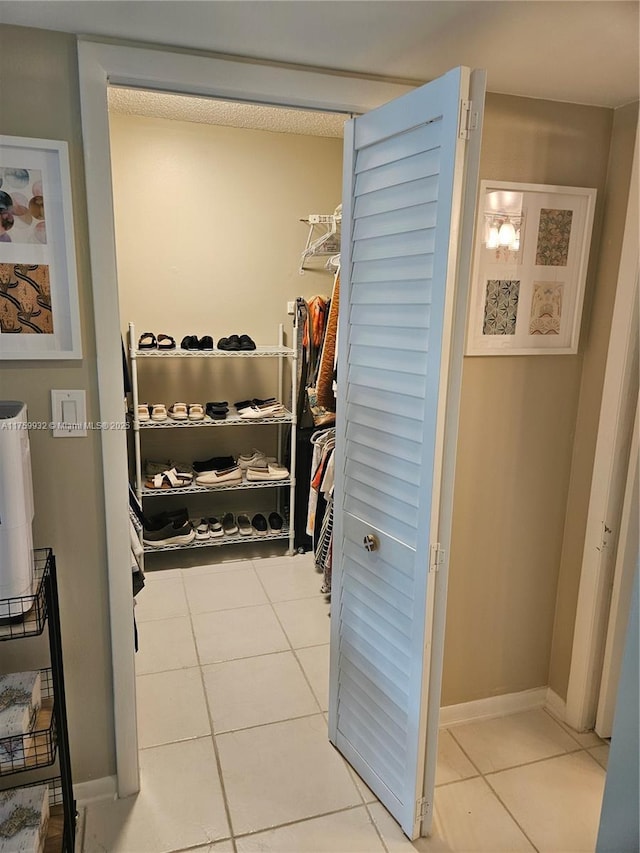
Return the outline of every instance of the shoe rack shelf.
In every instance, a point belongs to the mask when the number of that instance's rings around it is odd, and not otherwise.
[[[290,528],[284,527],[282,531],[276,533],[272,533],[245,535],[236,534],[202,540],[195,540],[188,544],[173,544],[157,547],[144,545],[145,554],[151,553],[182,550],[188,550],[196,548],[202,548],[233,544],[243,544],[259,542],[290,539]]]
[[[291,476],[285,480],[244,481],[211,488],[194,484],[178,488],[152,489],[145,486],[142,471],[141,436],[149,430],[184,429],[210,427],[271,426],[277,429],[278,460],[282,459],[285,442],[285,430],[291,430],[289,470],[295,472],[297,418],[294,413],[286,409],[283,415],[260,418],[243,418],[232,408],[224,420],[208,418],[198,421],[168,419],[164,421],[140,421],[138,415],[139,395],[138,360],[146,359],[277,359],[277,399],[282,402],[285,389],[294,406],[297,399],[297,351],[284,345],[284,327],[280,325],[278,331],[278,344],[271,346],[257,346],[255,350],[228,351],[224,350],[174,350],[138,349],[134,324],[129,323],[129,351],[132,391],[132,412],[130,418],[133,433],[135,490],[140,504],[149,498],[260,489],[277,489],[281,497],[284,489],[288,497],[284,502],[284,510],[291,521],[294,516],[296,478]],[[295,530],[292,523],[281,531],[264,534],[226,536],[204,540],[195,540],[187,545],[179,544],[156,547],[144,545],[145,554],[171,550],[179,550],[220,545],[288,539],[290,555],[295,552],[294,545]],[[295,340],[297,330],[294,325],[293,336]]]
[[[276,480],[252,482],[246,481],[239,483],[210,487],[194,485],[167,489],[155,489],[142,486],[142,497],[145,498],[156,496],[177,495],[186,495],[198,493],[215,493],[225,491],[286,487],[290,488],[291,484],[290,478],[285,480]]]
[[[139,421],[139,430],[155,429],[205,427],[230,427],[234,426],[288,424],[293,423],[293,414],[287,410],[284,415],[274,416],[266,418],[243,418],[237,414],[227,415],[225,420],[217,420],[207,417],[203,420],[197,421],[167,419],[163,421]],[[134,412],[132,420],[138,415]]]
[[[253,350],[246,351],[242,350],[236,351],[216,350],[184,350],[176,348],[172,350],[136,349],[135,354],[136,359],[145,358],[249,358],[293,357],[294,353],[292,349],[281,345],[275,346],[260,346]]]
[[[51,549],[36,549],[34,553],[34,591],[33,595],[0,599],[0,641],[13,641],[39,637],[47,629],[49,645],[49,666],[40,670],[42,705],[36,716],[32,730],[24,735],[20,760],[0,762],[0,791],[46,784],[49,789],[49,819],[43,853],[73,853],[75,845],[76,821],[76,807],[73,794],[66,707],[55,557]],[[48,778],[37,771],[57,763],[57,776]],[[14,746],[16,738],[10,737]]]

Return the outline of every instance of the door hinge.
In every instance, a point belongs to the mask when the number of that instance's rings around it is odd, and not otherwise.
[[[478,123],[478,113],[473,111],[473,104],[471,100],[460,100],[460,110],[459,123],[458,138],[465,139],[469,139],[470,132],[477,129]]]
[[[440,566],[445,562],[445,551],[440,547],[440,543],[436,543],[430,546],[430,552],[429,571],[430,573],[439,571]]]
[[[422,797],[416,801],[416,808],[415,819],[416,821],[424,819],[427,815],[429,808],[429,803],[426,798]]]

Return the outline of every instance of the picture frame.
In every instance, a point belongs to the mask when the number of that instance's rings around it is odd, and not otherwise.
[[[67,142],[0,135],[0,360],[82,359],[73,214]]]
[[[576,354],[578,346],[596,197],[596,189],[483,180],[480,186],[465,354],[470,356],[501,355]]]

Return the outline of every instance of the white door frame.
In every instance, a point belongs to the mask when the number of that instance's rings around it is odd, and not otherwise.
[[[639,168],[638,157],[638,139],[636,135],[625,230],[621,255],[603,390],[585,538],[565,714],[565,721],[578,731],[594,728],[610,604],[609,596],[628,465],[623,456],[628,452],[637,399],[638,308],[639,228],[638,193]]]
[[[640,443],[639,439],[640,409],[637,405],[621,521],[611,599],[611,604],[595,727],[596,733],[603,738],[610,738],[612,734],[625,643],[627,632],[634,579],[638,562],[638,527],[640,516],[638,488]]]
[[[363,113],[411,90],[412,86],[250,62],[108,44],[79,39],[78,46],[80,87],[85,164],[99,396],[99,421],[120,423],[123,418],[122,369],[109,134],[107,90],[110,84],[178,93],[219,97],[234,100],[347,113]],[[118,797],[124,797],[139,791],[133,638],[133,615],[129,558],[126,437],[122,430],[107,430],[100,433],[103,467],[114,710],[114,727]]]

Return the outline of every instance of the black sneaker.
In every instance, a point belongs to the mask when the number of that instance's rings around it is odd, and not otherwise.
[[[261,535],[265,535],[268,531],[268,527],[266,518],[261,514],[257,514],[253,516],[251,522],[252,526],[256,533]]]
[[[186,508],[181,508],[171,511],[166,511],[156,514],[144,519],[144,530],[156,531],[166,526],[171,522],[185,524],[189,519],[189,515]]]
[[[239,337],[239,349],[243,351],[248,351],[256,349],[256,344],[248,335],[244,334]]]
[[[268,518],[269,522],[269,526],[272,533],[278,533],[282,531],[284,523],[283,518],[276,512],[271,512]]]
[[[206,415],[215,420],[224,420],[229,410],[227,403],[207,402],[205,406],[205,411]]]
[[[197,343],[197,348],[200,350],[213,350],[214,346],[213,340],[211,336],[205,334]]]
[[[234,535],[238,534],[238,527],[233,513],[226,513],[222,520],[222,526],[224,535]]]
[[[194,461],[193,466],[194,470],[199,473],[207,471],[215,471],[228,469],[234,467],[236,463],[234,458],[231,456],[225,456],[223,457],[213,457],[210,459],[202,461]]]
[[[181,348],[187,350],[198,350],[198,340],[197,336],[193,335],[187,335],[182,339],[181,344]]]

